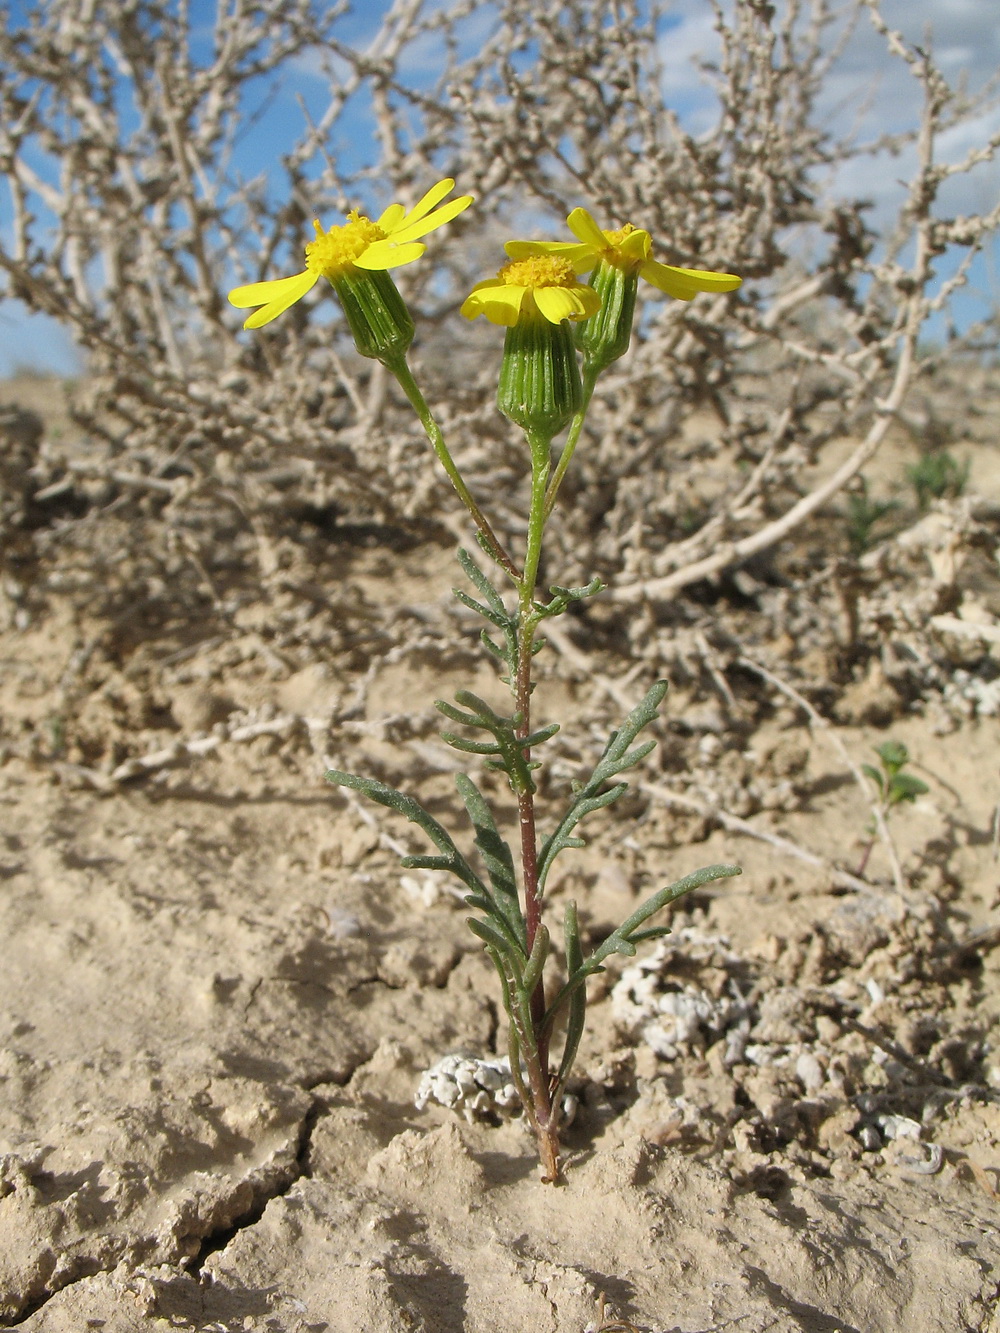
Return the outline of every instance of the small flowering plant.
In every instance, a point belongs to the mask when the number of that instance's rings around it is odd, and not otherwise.
[[[419,258],[427,249],[421,238],[457,217],[473,202],[469,195],[447,200],[455,184],[448,178],[433,186],[411,210],[394,203],[375,221],[353,210],[344,224],[325,231],[317,220],[303,273],[235,288],[228,298],[238,309],[255,308],[244,327],[265,326],[326,277],[340,302],[359,352],[386,365],[411,403],[444,470],[472,518],[478,542],[491,566],[489,573],[464,549],[457,557],[473,591],[456,590],[457,600],[483,618],[482,640],[510,694],[505,712],[468,690],[436,705],[453,728],[441,733],[447,743],[504,776],[517,802],[517,834],[508,842],[479,784],[463,773],[455,781],[472,826],[480,866],[470,862],[449,833],[413,796],[363,776],[332,770],[326,777],[404,815],[427,835],[436,853],[405,857],[404,866],[449,871],[467,888],[466,902],[477,914],[468,921],[496,968],[507,1016],[510,1074],[537,1142],[545,1181],[559,1180],[559,1135],[567,1084],[585,1024],[587,981],[612,954],[634,955],[637,944],[668,934],[668,926],[648,923],[678,898],[702,884],[740,873],[736,865],[712,865],[658,890],[589,953],[585,953],[574,901],[564,907],[562,965],[556,980],[551,932],[543,919],[546,882],[557,856],[584,843],[577,830],[588,815],[613,803],[628,788],[621,775],[648,755],[655,741],[639,737],[655,720],[667,686],[657,681],[611,737],[588,777],[570,790],[547,835],[539,836],[535,811],[537,755],[559,724],[538,725],[532,716],[533,665],[543,623],[604,589],[598,576],[582,587],[536,587],[545,531],[563,477],[576,448],[598,376],[629,349],[639,277],[676,299],[690,300],[700,292],[730,292],[741,284],[735,275],[667,266],[652,259],[650,233],[629,225],[607,232],[581,207],[567,218],[574,241],[511,241],[506,247],[509,260],[495,277],[476,284],[460,310],[470,321],[480,316],[506,329],[497,396],[499,411],[523,431],[531,464],[530,504],[522,552],[508,551],[473,498],[409,369],[406,356],[416,329],[389,271]],[[553,467],[554,441],[565,431],[565,440]]]

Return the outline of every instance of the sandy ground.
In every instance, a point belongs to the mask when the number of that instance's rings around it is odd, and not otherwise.
[[[483,682],[474,658],[359,652],[355,641],[319,665],[261,649],[260,618],[223,641],[194,624],[176,644],[130,645],[54,595],[37,607],[9,588],[0,653],[0,1322],[35,1333],[136,1330],[419,1331],[640,1329],[652,1333],[883,1333],[1000,1333],[1000,869],[995,838],[1000,722],[983,697],[886,704],[886,675],[870,669],[839,696],[836,738],[856,763],[890,735],[905,742],[930,792],[891,818],[904,881],[894,884],[887,849],[877,844],[860,884],[843,878],[861,862],[869,806],[833,741],[786,701],[747,709],[738,728],[712,720],[759,696],[760,682],[731,671],[732,701],[675,689],[660,732],[663,756],[552,882],[551,913],[574,895],[595,941],[659,884],[712,861],[739,860],[745,874],[687,899],[669,939],[597,977],[574,1089],[580,1106],[565,1139],[565,1184],[541,1184],[532,1142],[517,1118],[414,1103],[423,1073],[453,1051],[484,1061],[506,1050],[497,985],[455,895],[427,873],[400,871],[394,847],[417,847],[413,830],[323,784],[324,759],[375,763],[384,778],[417,787],[442,819],[457,815],[449,753],[434,738],[429,698]],[[368,599],[403,608],[443,606],[453,579],[449,551],[352,552],[349,575]],[[539,714],[563,701],[593,713],[599,682],[561,654],[541,687]],[[663,791],[710,797],[766,835],[808,850],[812,862],[669,803]]]

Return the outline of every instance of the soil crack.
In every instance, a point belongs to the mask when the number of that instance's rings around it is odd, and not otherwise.
[[[224,1226],[214,1229],[206,1234],[196,1255],[185,1267],[187,1272],[196,1277],[200,1276],[204,1266],[211,1255],[224,1249],[239,1233],[260,1221],[267,1207],[272,1201],[286,1196],[298,1180],[311,1177],[310,1157],[312,1137],[317,1122],[328,1109],[325,1099],[312,1094],[310,1104],[300,1124],[294,1159],[284,1177],[257,1191],[250,1206]]]
[[[224,1249],[237,1234],[260,1221],[269,1203],[288,1194],[297,1181],[311,1176],[310,1155],[313,1132],[317,1123],[328,1110],[328,1104],[323,1097],[312,1094],[310,1087],[333,1080],[325,1078],[303,1088],[310,1094],[310,1103],[299,1124],[294,1156],[287,1169],[272,1177],[250,1182],[253,1193],[251,1204],[224,1225],[208,1230],[201,1240],[200,1246],[193,1259],[176,1261],[175,1268],[198,1278],[211,1255]],[[76,1271],[57,1285],[47,1286],[37,1295],[25,1301],[13,1318],[0,1317],[0,1327],[19,1328],[58,1294],[98,1274],[113,1271],[130,1249],[130,1237],[122,1236],[120,1243],[109,1248],[102,1259],[81,1257]],[[244,1186],[244,1180],[232,1182],[231,1198]],[[357,1066],[344,1079],[349,1082]]]

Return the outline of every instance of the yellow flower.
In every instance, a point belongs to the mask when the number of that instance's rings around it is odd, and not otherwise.
[[[512,260],[522,261],[531,256],[560,256],[571,262],[577,273],[586,272],[603,261],[628,273],[636,273],[669,296],[686,301],[691,299],[700,291],[727,292],[740,287],[742,279],[736,275],[664,265],[650,258],[651,240],[649,233],[627,224],[617,231],[603,231],[586,209],[576,208],[568,215],[567,224],[580,243],[516,241],[507,243],[505,249]]]
[[[454,179],[438,181],[409,212],[401,203],[391,204],[375,222],[353,209],[349,214],[346,223],[324,232],[319,221],[315,219],[316,238],[305,246],[306,270],[293,276],[240,286],[229,293],[228,300],[238,309],[261,306],[244,323],[243,328],[258,328],[270,322],[301,298],[324,276],[332,283],[356,270],[383,271],[413,262],[427,250],[418,239],[453,219],[472,203],[472,196],[461,196],[437,208],[454,187]]]
[[[512,328],[521,320],[536,320],[540,316],[555,326],[568,319],[579,320],[590,318],[600,306],[600,298],[593,289],[577,281],[576,273],[581,270],[573,260],[554,254],[533,253],[529,256],[517,259],[501,268],[496,278],[478,283],[462,305],[461,313],[470,320],[481,314],[494,323]]]

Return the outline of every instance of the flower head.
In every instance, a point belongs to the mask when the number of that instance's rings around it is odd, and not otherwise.
[[[533,253],[505,265],[495,278],[477,283],[461,308],[461,313],[470,320],[482,314],[493,323],[513,328],[520,320],[536,320],[540,317],[552,325],[559,325],[562,321],[587,319],[599,309],[600,299],[593,289],[577,281],[578,265],[571,259],[557,254]]]
[[[512,260],[521,261],[531,256],[560,256],[572,263],[577,273],[587,272],[603,262],[630,274],[636,273],[669,296],[686,301],[692,299],[699,291],[726,292],[740,287],[742,279],[732,274],[676,267],[662,264],[649,257],[652,248],[650,234],[629,224],[615,231],[602,230],[587,210],[578,207],[567,217],[567,224],[579,242],[553,242],[513,241],[504,246]]]
[[[349,278],[359,270],[371,272],[383,271],[409,263],[420,257],[427,248],[418,239],[450,221],[472,203],[472,196],[462,196],[438,207],[454,187],[454,179],[438,181],[409,212],[402,203],[391,204],[375,222],[355,209],[350,212],[345,223],[325,231],[318,220],[313,221],[317,237],[305,246],[306,266],[304,271],[293,276],[240,286],[230,292],[228,299],[237,308],[259,307],[244,323],[244,328],[258,328],[274,319],[302,297],[324,276],[335,286],[340,278]]]

